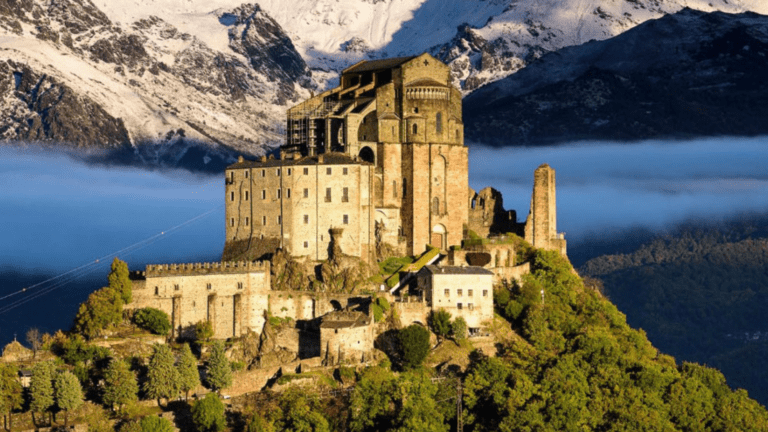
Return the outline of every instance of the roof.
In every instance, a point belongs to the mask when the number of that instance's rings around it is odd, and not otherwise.
[[[470,275],[489,275],[493,276],[493,272],[478,266],[442,266],[428,265],[423,268],[428,272],[433,274]]]
[[[364,61],[350,67],[341,73],[358,73],[375,71],[395,68],[417,57],[415,56],[408,56],[404,57],[398,57],[378,60]]]
[[[356,159],[344,153],[332,152],[311,156],[306,156],[299,159],[267,159],[264,161],[256,160],[254,161],[244,160],[228,166],[227,169],[257,168],[274,167],[306,166],[313,165],[350,165],[354,164],[363,165],[370,165],[370,163],[359,159]],[[322,156],[322,163],[320,161]]]
[[[320,327],[322,329],[335,329],[348,328],[363,327],[371,323],[368,316],[362,312],[340,311],[335,311],[327,314],[322,317],[322,321]]]
[[[443,87],[449,87],[449,85],[438,81],[434,79],[430,78],[421,78],[405,83],[405,87],[414,86],[422,86]]]

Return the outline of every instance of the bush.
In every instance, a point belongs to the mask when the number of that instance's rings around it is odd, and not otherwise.
[[[193,421],[198,431],[205,432],[211,431],[212,432],[223,430],[225,427],[225,408],[218,396],[214,393],[208,393],[204,398],[194,403],[191,409]]]
[[[429,325],[432,330],[438,337],[441,340],[449,336],[451,332],[451,314],[442,308],[437,311],[433,311],[430,315],[429,320]]]
[[[403,362],[403,367],[407,369],[415,368],[421,365],[428,354],[429,350],[429,342],[430,338],[429,331],[423,327],[417,324],[413,324],[401,330],[398,335]]]
[[[467,338],[468,326],[466,322],[463,317],[457,317],[451,325],[452,332],[453,336],[456,341],[461,341]]]
[[[134,315],[134,321],[136,325],[143,329],[158,335],[167,335],[171,329],[171,325],[168,315],[164,312],[155,308],[147,307],[137,311]]]
[[[174,431],[173,426],[169,420],[162,418],[154,416],[148,416],[141,419],[140,423],[140,428],[141,432],[170,432]]]
[[[195,323],[195,336],[196,340],[201,341],[206,341],[213,337],[213,327],[211,322],[207,320],[203,320]]]

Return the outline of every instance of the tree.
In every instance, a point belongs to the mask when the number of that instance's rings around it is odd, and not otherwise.
[[[317,395],[303,391],[295,387],[283,393],[280,397],[280,405],[283,415],[275,424],[275,429],[281,431],[329,432],[330,428],[327,420],[322,414],[319,399]]]
[[[223,342],[217,341],[212,345],[210,358],[207,366],[206,373],[208,385],[217,392],[224,388],[231,386],[232,382],[232,371],[231,366],[225,355]]]
[[[468,328],[467,324],[463,317],[457,317],[451,325],[452,331],[453,336],[456,341],[459,342],[467,338],[467,334]]]
[[[199,341],[206,341],[213,337],[213,327],[211,322],[207,320],[203,320],[195,323],[195,338]]]
[[[169,420],[155,416],[147,416],[143,417],[139,423],[141,432],[173,432],[174,428],[172,423]]]
[[[123,303],[121,295],[118,291],[110,287],[106,287],[92,293],[85,302],[80,305],[75,319],[74,330],[89,339],[96,337],[105,329],[109,326],[119,323],[122,319],[122,309]]]
[[[147,376],[147,380],[144,385],[144,389],[149,397],[157,399],[159,405],[162,398],[169,399],[175,396],[179,393],[179,374],[174,365],[175,361],[171,348],[166,345],[155,344],[153,347],[153,353],[150,359]]]
[[[12,430],[12,411],[21,408],[23,401],[23,390],[18,379],[18,369],[15,365],[9,364],[0,365],[0,410],[4,416],[7,414],[8,422],[8,430]]]
[[[133,319],[136,325],[143,329],[159,335],[167,335],[171,329],[170,321],[168,316],[165,312],[155,308],[147,307],[139,310],[135,312]]]
[[[199,432],[215,432],[225,429],[225,409],[223,404],[216,393],[208,393],[204,398],[196,402],[191,408],[193,421]]]
[[[189,392],[200,384],[197,360],[192,353],[188,344],[184,344],[181,349],[181,354],[179,358],[177,369],[179,374],[179,387],[181,391],[185,392],[187,401],[189,397]]]
[[[129,304],[132,300],[132,283],[129,276],[129,271],[127,263],[115,257],[111,265],[111,271],[108,276],[108,286],[114,289],[119,293],[124,304]]]
[[[120,410],[124,404],[137,400],[138,386],[134,373],[130,370],[129,366],[125,361],[113,358],[104,374],[104,391],[103,400],[105,404],[111,407],[114,411],[116,406],[118,407],[116,411]]]
[[[37,351],[41,348],[42,344],[42,336],[40,332],[37,328],[30,328],[26,334],[26,340],[30,345],[33,351],[33,358],[36,358]]]
[[[429,323],[432,330],[437,336],[440,341],[449,336],[451,332],[451,314],[442,308],[437,311],[433,311],[430,316]]]
[[[49,412],[54,403],[54,389],[53,382],[55,374],[55,366],[53,362],[49,361],[36,363],[32,370],[32,376],[30,386],[30,409],[33,419],[33,423],[35,423],[34,414]]]
[[[408,369],[420,366],[428,354],[429,348],[429,331],[417,324],[413,324],[401,330],[398,335],[402,354],[404,368]]]
[[[83,403],[83,395],[80,383],[75,375],[68,371],[63,371],[58,374],[55,381],[55,393],[56,403],[59,408],[65,412],[65,428],[68,423],[68,415],[70,411],[79,408]]]

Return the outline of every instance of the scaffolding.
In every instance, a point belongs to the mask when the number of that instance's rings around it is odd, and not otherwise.
[[[337,101],[326,100],[314,106],[302,108],[297,107],[288,111],[288,119],[286,142],[285,147],[291,151],[299,151],[303,153],[308,149],[317,145],[317,120],[326,118],[330,114],[338,110],[342,104]]]

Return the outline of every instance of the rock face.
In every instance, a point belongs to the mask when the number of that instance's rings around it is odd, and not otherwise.
[[[645,23],[615,38],[565,49],[548,55],[516,74],[479,90],[465,99],[467,139],[497,146],[522,145],[539,145],[578,140],[614,140],[625,141],[655,138],[680,138],[723,135],[752,135],[768,133],[768,103],[768,84],[763,71],[768,67],[768,17],[750,13],[740,14],[713,13],[685,10],[679,13]]]

